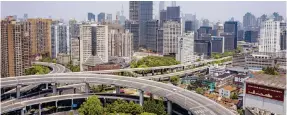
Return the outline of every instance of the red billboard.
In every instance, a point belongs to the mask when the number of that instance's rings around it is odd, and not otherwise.
[[[260,96],[266,98],[268,98],[280,101],[284,101],[284,89],[279,89],[271,87],[270,87],[259,85],[254,84],[246,83],[246,94],[252,94],[250,95]]]

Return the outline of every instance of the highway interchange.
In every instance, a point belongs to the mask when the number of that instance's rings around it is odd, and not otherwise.
[[[94,72],[78,72],[78,74],[72,73],[62,73],[42,75],[37,75],[23,76],[11,78],[1,78],[1,88],[6,87],[10,87],[20,85],[36,85],[40,83],[91,83],[113,85],[133,88],[138,89],[144,91],[151,92],[151,93],[159,96],[164,97],[169,100],[192,112],[193,114],[198,115],[230,115],[234,114],[234,113],[217,103],[203,96],[176,86],[159,82],[153,81],[147,79],[153,79],[164,78],[176,75],[182,75],[191,72],[207,68],[207,66],[203,66],[199,68],[186,70],[184,71],[173,73],[153,76],[149,76],[137,78],[127,77],[115,75],[107,75],[103,73],[117,72],[128,71],[150,70],[163,69],[169,69],[185,67],[192,65],[193,64],[179,64],[181,65],[159,67],[147,68],[141,68],[114,70],[109,70]],[[7,107],[12,108],[15,106],[16,109],[18,105],[14,104],[2,107],[2,112],[7,111]],[[207,61],[204,63],[211,62],[212,61]],[[39,100],[36,102],[41,103]],[[199,62],[194,64],[200,64]]]

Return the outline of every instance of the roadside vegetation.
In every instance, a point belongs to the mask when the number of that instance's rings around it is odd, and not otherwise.
[[[40,65],[33,65],[32,67],[25,70],[25,75],[34,75],[43,74],[47,74],[51,71],[50,70],[48,67]]]
[[[155,100],[151,100],[145,101],[143,106],[139,106],[141,105],[135,103],[132,101],[129,102],[124,100],[117,100],[110,104],[107,104],[103,105],[97,96],[90,96],[80,107],[78,110],[79,114],[82,115],[166,115],[165,108],[162,101],[156,102]]]
[[[148,57],[143,57],[143,58],[137,61],[132,61],[130,65],[131,65],[131,68],[139,68],[150,67],[165,66],[175,65],[180,64],[180,62],[175,60],[175,58],[169,57],[152,56],[151,56],[146,56]]]

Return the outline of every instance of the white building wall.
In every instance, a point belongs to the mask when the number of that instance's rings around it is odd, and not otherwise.
[[[270,19],[266,21],[261,25],[260,33],[259,46],[259,52],[279,52],[280,50],[280,22],[278,21],[273,21],[273,19]]]
[[[192,33],[186,33],[183,35],[178,37],[177,41],[178,45],[177,43],[177,49],[176,60],[181,62],[182,63],[187,63],[194,62],[195,60],[194,55],[193,57],[194,41],[194,32],[190,32]]]
[[[258,96],[251,95],[249,94],[245,94],[245,100],[243,104],[244,104],[244,107],[256,107],[261,109],[265,109],[266,110],[277,114],[286,115],[286,113],[284,111],[284,105],[283,101],[279,101],[267,98],[265,98]],[[285,91],[286,93],[286,90]]]
[[[169,53],[177,53],[178,36],[182,35],[181,34],[181,24],[175,21],[166,21],[165,23],[164,21],[163,28],[163,54],[165,55],[169,55]]]

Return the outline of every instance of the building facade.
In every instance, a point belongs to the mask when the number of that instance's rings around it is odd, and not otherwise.
[[[178,50],[176,56],[176,60],[181,62],[182,63],[190,63],[195,61],[195,59],[193,55],[194,43],[193,44],[194,40],[194,32],[191,32],[187,33],[183,34],[185,35],[179,36],[177,40],[178,40],[177,44]]]
[[[60,23],[58,24],[52,25],[51,28],[51,44],[52,54],[52,58],[56,58],[58,53],[69,54],[70,54],[70,49],[69,51],[70,46],[69,37],[70,36],[69,33],[69,26],[66,25],[62,23]]]
[[[157,53],[158,51],[158,34],[159,24],[159,20],[149,20],[151,21],[147,21],[147,39],[146,43],[147,49]]]
[[[235,40],[233,39],[235,38],[233,33],[221,33],[220,37],[221,36],[223,36],[225,41],[224,47],[224,51],[233,51],[234,49],[235,44],[234,43]]]
[[[177,40],[179,35],[181,35],[181,24],[179,22],[175,21],[166,21],[165,23],[164,21],[163,28],[163,53],[161,54],[165,55],[169,55],[170,53],[174,53],[176,54],[178,50],[177,44],[178,40]]]
[[[71,38],[71,59],[73,63],[73,65],[79,65],[80,57],[80,50],[79,52],[80,48],[79,50],[80,44],[80,39],[78,38]]]
[[[212,48],[212,52],[219,53],[224,53],[224,49],[225,41],[224,37],[220,36],[212,36],[211,39]]]
[[[102,12],[98,14],[98,22],[101,23],[105,22],[106,14],[103,12]]]
[[[171,6],[167,7],[167,20],[178,21],[176,22],[181,22],[180,13],[180,6]]]
[[[140,46],[146,48],[147,34],[147,21],[152,20],[153,18],[153,1],[140,1],[139,4],[139,8],[138,6],[139,13],[138,17],[139,21],[139,40]]]
[[[88,21],[96,21],[95,18],[95,14],[91,13],[88,13]]]
[[[256,25],[256,17],[252,14],[249,12],[247,12],[243,17],[243,24],[244,30],[249,30],[255,27]]]
[[[270,19],[266,21],[261,25],[260,33],[259,46],[259,52],[279,52],[280,50],[280,23],[279,21],[275,21],[272,19]]]
[[[249,31],[245,31],[245,33],[244,37],[245,35],[244,40],[245,42],[254,43],[258,42],[259,35],[258,31],[252,30],[254,31],[250,30]]]
[[[133,50],[136,51],[139,49],[139,44],[140,46],[139,41],[139,23],[137,21],[127,20],[125,22],[125,29],[128,30],[129,30],[129,32],[133,34],[133,42],[132,40],[133,44]]]
[[[203,57],[210,57],[212,52],[212,45],[210,40],[194,40],[194,52],[199,55],[203,55]]]
[[[194,28],[194,23],[190,20],[186,20],[185,23],[185,28],[184,26],[185,31],[183,32],[187,32],[185,33],[196,30]]]
[[[138,9],[140,1],[129,1],[129,20],[138,21],[139,19],[139,10]]]
[[[112,18],[112,14],[107,14],[106,18],[106,22],[112,23],[113,19]]]
[[[81,71],[82,71],[84,67],[82,66],[95,66],[98,64],[108,63],[108,26],[106,25],[90,24],[92,25],[81,25],[80,28],[80,65]]]
[[[238,33],[238,22],[234,21],[226,21],[224,24],[224,31],[225,33],[229,33],[233,34],[233,49],[231,50],[235,50],[237,47]],[[226,42],[228,40],[226,39],[230,39],[226,37],[225,38]]]
[[[201,39],[200,40],[204,39],[204,37],[211,37],[212,31],[212,27],[206,26],[201,26],[198,30],[197,29],[198,37],[197,39]]]

